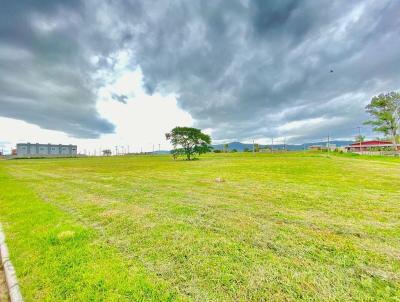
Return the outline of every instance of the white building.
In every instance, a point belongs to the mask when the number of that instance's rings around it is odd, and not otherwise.
[[[72,156],[77,155],[77,145],[67,145],[41,144],[21,143],[17,145],[17,156]]]

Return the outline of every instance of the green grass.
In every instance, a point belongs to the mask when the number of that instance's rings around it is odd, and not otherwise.
[[[393,158],[334,156],[307,153],[289,154],[256,154],[207,155],[196,161],[174,161],[168,156],[20,160],[0,162],[0,219],[6,232],[9,248],[26,301],[295,301],[400,301],[400,160]],[[226,182],[215,182],[216,177],[222,177]]]

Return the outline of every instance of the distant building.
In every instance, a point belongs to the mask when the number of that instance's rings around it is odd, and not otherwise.
[[[347,151],[353,152],[368,151],[375,149],[391,149],[394,147],[392,142],[391,141],[387,141],[371,140],[372,141],[357,142],[345,147]],[[397,150],[400,150],[400,146],[397,146]]]
[[[321,145],[312,145],[307,148],[310,150],[317,151],[321,151],[323,148],[323,146]]]
[[[77,145],[66,145],[42,144],[21,143],[17,144],[16,153],[17,156],[72,156],[77,155]]]
[[[311,145],[307,148],[310,150],[315,151],[335,151],[337,149],[337,145],[336,144],[326,143],[326,145]]]

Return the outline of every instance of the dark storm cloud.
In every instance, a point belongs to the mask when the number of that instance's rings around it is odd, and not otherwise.
[[[111,97],[112,99],[124,104],[127,104],[127,100],[129,98],[125,95],[120,95],[113,93],[112,93]]]
[[[90,138],[97,137],[101,134],[112,132],[114,127],[111,123],[100,117],[96,110],[96,103],[95,86],[91,78],[91,73],[95,71],[87,59],[93,53],[102,53],[100,46],[93,50],[93,45],[89,45],[90,35],[85,28],[85,8],[80,1],[4,1],[1,6],[0,15],[0,116],[15,118],[39,125],[43,128],[63,131],[73,136]]]
[[[400,1],[263,1],[252,1],[176,1],[172,4],[163,2],[141,2],[139,13],[133,19],[129,19],[129,12],[125,9],[122,15],[117,9],[114,14],[120,16],[119,22],[128,23],[137,30],[132,32],[130,45],[135,51],[135,62],[140,65],[145,77],[145,86],[148,92],[177,93],[179,106],[191,113],[199,127],[212,128],[215,139],[246,139],[254,137],[293,136],[292,140],[318,139],[327,135],[342,137],[352,136],[365,119],[364,106],[374,94],[399,88],[400,74],[400,14]],[[129,10],[136,11],[133,4]]]
[[[99,1],[69,2],[68,7],[44,1],[44,8],[18,6],[25,14],[40,11],[42,15],[56,17],[65,25],[46,34],[22,23],[5,30],[2,20],[0,35],[17,45],[23,60],[0,60],[2,75],[7,69],[7,77],[1,76],[0,104],[4,106],[0,112],[4,115],[32,121],[46,127],[52,127],[54,120],[48,120],[51,112],[54,119],[62,117],[70,126],[60,125],[66,132],[78,134],[85,128],[96,134],[111,131],[111,126],[97,115],[94,107],[94,89],[103,83],[98,77],[94,84],[89,78],[100,68],[112,69],[115,64],[112,54],[121,50],[130,50],[133,54],[130,69],[140,67],[144,76],[144,87],[148,93],[175,93],[179,106],[192,115],[198,127],[212,128],[215,139],[244,139],[277,136],[293,136],[292,140],[319,139],[329,134],[335,137],[349,137],[355,133],[355,128],[365,119],[364,106],[373,95],[386,91],[399,89],[400,77],[400,1],[313,1],[281,0],[271,1],[253,0],[205,1],[121,1]],[[96,55],[98,59],[95,65],[87,63],[90,55]],[[80,108],[81,114],[68,114],[72,108]],[[29,106],[29,113],[18,111]],[[18,15],[6,14],[10,20]]]

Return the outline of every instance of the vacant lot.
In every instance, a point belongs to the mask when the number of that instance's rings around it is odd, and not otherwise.
[[[200,161],[174,161],[167,156],[0,161],[0,219],[4,227],[13,259],[26,301],[187,301],[267,301],[271,300],[344,301],[400,301],[400,160],[305,154],[280,155],[246,154],[204,156]],[[225,182],[215,182],[216,177],[222,177]]]

